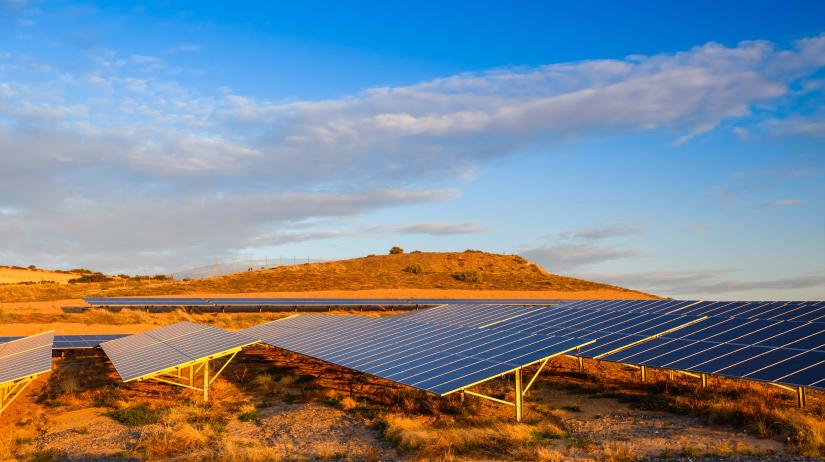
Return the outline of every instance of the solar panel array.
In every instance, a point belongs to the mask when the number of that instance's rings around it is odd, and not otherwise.
[[[548,335],[539,335],[445,324],[438,325],[395,317],[375,318],[356,316],[300,315],[245,329],[243,333],[260,339],[264,343],[395,382],[441,395],[447,394],[535,362],[573,350],[591,341],[587,339]]]
[[[172,368],[255,343],[258,340],[239,333],[226,331],[212,327],[186,322],[182,322],[149,331],[101,343],[101,347],[112,362],[121,379],[125,382],[145,377]]]
[[[249,344],[258,338],[271,345],[432,392],[443,395],[535,361],[579,348],[577,355],[639,365],[804,386],[825,388],[825,301],[735,302],[669,300],[589,300],[560,302],[556,300],[521,300],[499,301],[480,300],[402,299],[143,298],[87,299],[92,305],[153,306],[312,306],[370,306],[411,304],[440,306],[392,318],[303,315],[244,329],[239,338],[230,339],[217,329],[185,323],[118,340],[116,335],[55,336],[54,348],[92,348],[101,343],[125,381],[196,359],[197,354],[231,345]]]
[[[0,383],[10,382],[38,374],[51,371],[51,352],[54,335],[53,331],[44,333],[18,339],[0,344]]]
[[[552,335],[589,338],[595,340],[593,344],[581,349],[580,355],[587,357],[595,357],[630,344],[700,320],[699,316],[674,314],[630,312],[612,309],[579,309],[567,304],[553,306],[536,307],[518,306],[498,306],[448,305],[403,315],[404,319],[441,324],[452,324],[501,330],[509,330],[531,334]]]
[[[624,363],[788,384],[798,386],[825,388],[825,302],[710,302],[667,300],[588,300],[528,311],[516,316],[507,311],[483,310],[484,322],[497,329],[509,329],[533,333],[588,336],[595,339],[595,343],[582,349],[580,355]],[[445,322],[473,325],[477,324],[470,314],[474,307],[453,305],[403,316],[409,319],[421,319],[430,322]]]

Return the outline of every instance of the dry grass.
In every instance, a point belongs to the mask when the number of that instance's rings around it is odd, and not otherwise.
[[[384,289],[459,289],[549,291],[570,292],[604,290],[619,298],[653,298],[646,294],[603,284],[546,273],[541,267],[518,256],[492,254],[476,251],[447,253],[420,253],[373,256],[348,260],[281,267],[189,281],[167,282],[163,281],[120,279],[111,282],[63,285],[52,284],[17,286],[0,286],[0,302],[68,299],[95,296],[137,296],[206,293],[221,293],[225,294],[244,293]],[[455,278],[456,274],[474,274],[470,282],[465,278]],[[417,274],[406,270],[417,265],[424,270]]]
[[[825,456],[825,407],[820,399],[809,398],[809,406],[803,409],[796,407],[796,395],[755,382],[715,377],[707,389],[700,388],[694,379],[678,376],[674,382],[665,379],[665,373],[659,376],[660,380],[643,385],[639,383],[637,374],[617,364],[603,363],[591,375],[557,369],[557,373],[544,381],[547,386],[573,391],[595,397],[614,398],[642,410],[662,411],[699,417],[714,425],[728,425],[765,438],[772,438],[786,443],[796,452],[802,455],[815,456]],[[748,453],[751,449],[744,447],[727,448],[734,454]]]
[[[67,284],[69,279],[78,278],[78,274],[65,273],[39,269],[17,268],[0,266],[0,284],[37,283],[43,281],[51,281],[60,284]]]
[[[388,414],[381,417],[385,425],[385,436],[400,448],[408,450],[415,450],[415,455],[420,458],[436,458],[448,454],[464,456],[473,455],[481,456],[508,455],[513,458],[537,457],[540,449],[547,455],[546,449],[540,444],[549,439],[557,439],[565,437],[567,433],[556,424],[551,422],[527,423],[516,423],[501,421],[473,421],[440,423],[433,417]]]

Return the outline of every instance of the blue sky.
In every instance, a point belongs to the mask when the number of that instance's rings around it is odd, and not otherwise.
[[[552,272],[589,278],[686,299],[825,299],[825,8],[822,2],[609,2],[577,6],[565,3],[421,2],[295,2],[291,4],[247,2],[80,3],[0,0],[0,259],[1,263],[62,267],[85,266],[111,272],[167,272],[236,258],[292,256],[329,259],[385,252],[392,245],[431,251],[476,249],[525,255]]]

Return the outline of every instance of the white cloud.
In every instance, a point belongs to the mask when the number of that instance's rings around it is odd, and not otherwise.
[[[621,249],[615,247],[599,245],[591,243],[561,243],[533,248],[520,252],[522,256],[539,264],[549,272],[558,273],[568,273],[575,270],[583,269],[595,264],[621,259],[642,256],[640,251]]]
[[[668,296],[681,296],[691,298],[700,298],[706,295],[713,297],[724,294],[734,294],[738,297],[744,297],[747,293],[761,291],[793,290],[817,288],[825,288],[825,274],[813,274],[783,278],[760,280],[738,280],[731,278],[730,271],[683,271],[669,272],[656,272],[635,273],[627,274],[592,274],[579,276],[595,278],[600,281]]]
[[[606,226],[604,227],[579,229],[575,230],[568,230],[560,232],[557,238],[564,239],[587,241],[594,241],[607,239],[617,237],[621,237],[644,234],[646,232],[644,228],[638,227],[616,226]]]

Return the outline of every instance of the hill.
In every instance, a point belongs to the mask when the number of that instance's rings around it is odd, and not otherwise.
[[[187,281],[117,280],[111,282],[62,285],[53,284],[21,287],[11,286],[0,287],[0,302],[50,300],[96,296],[117,296],[207,294],[226,294],[331,291],[360,291],[382,289],[401,289],[451,291],[482,291],[477,295],[483,298],[484,292],[505,291],[537,291],[548,297],[576,298],[575,293],[597,293],[599,298],[650,298],[654,296],[622,288],[548,273],[537,265],[519,256],[493,254],[477,251],[437,253],[416,252],[407,254],[373,256],[323,263],[314,263],[245,272]]]
[[[56,271],[40,269],[32,267],[27,268],[15,266],[0,266],[0,284],[29,284],[54,282],[60,284],[67,284],[69,279],[77,278],[79,275],[74,272],[66,271]]]

